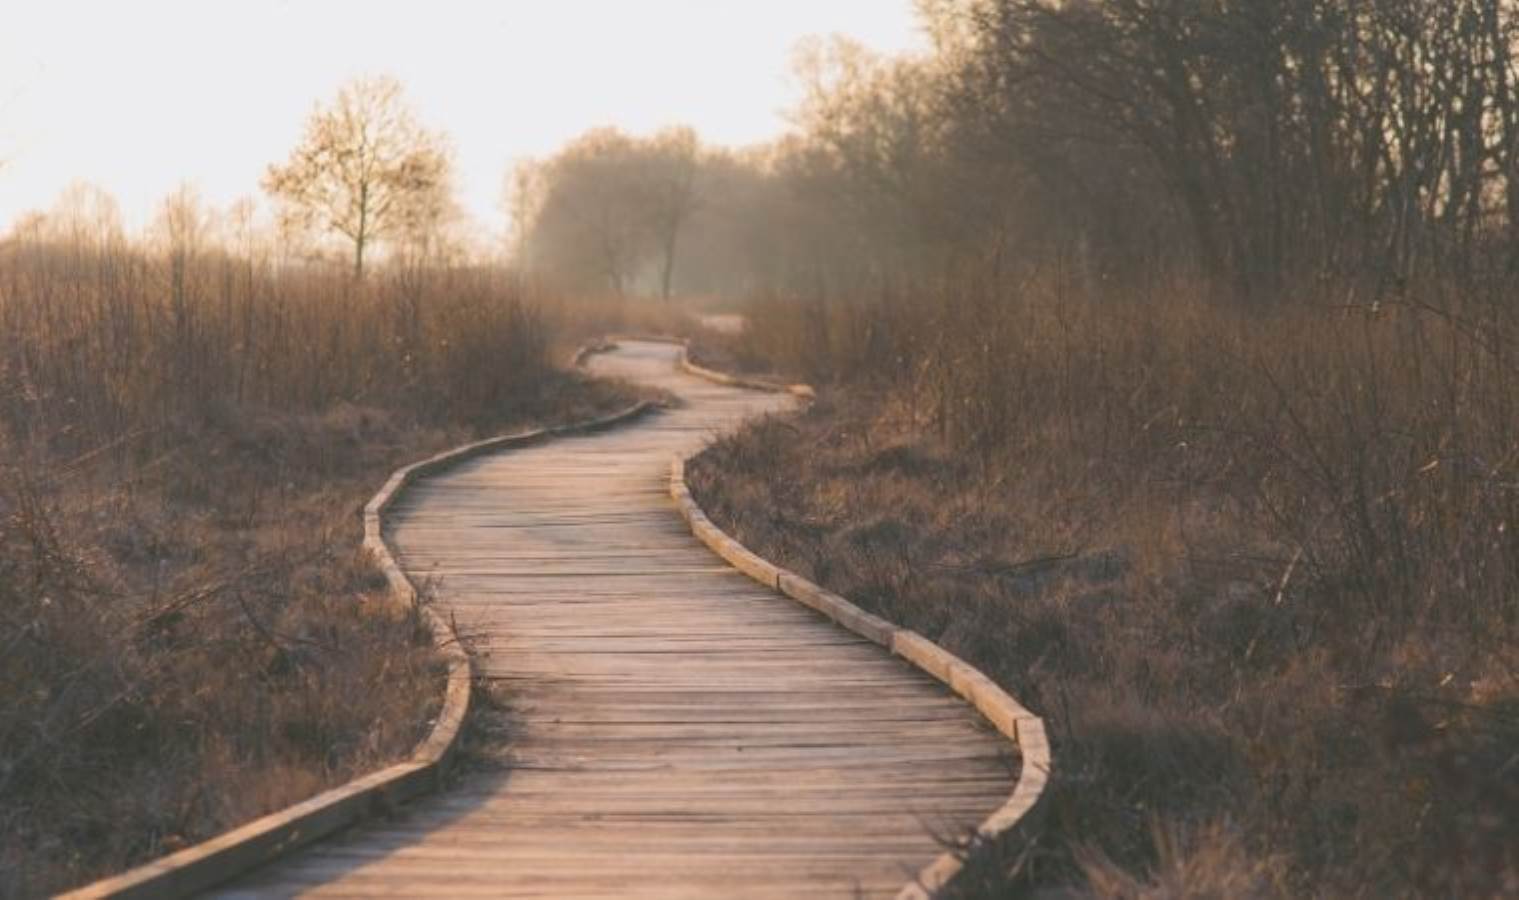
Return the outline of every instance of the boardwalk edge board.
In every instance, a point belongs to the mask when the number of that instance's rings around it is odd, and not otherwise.
[[[680,370],[697,377],[727,386],[738,387],[772,393],[788,393],[806,400],[814,399],[815,391],[809,384],[789,384],[762,378],[737,376],[704,367],[692,361],[689,355],[690,343],[689,339],[677,338],[664,335],[640,334],[617,334],[608,336],[599,344],[587,345],[578,350],[573,362],[578,366],[589,354],[614,349],[618,341],[636,341],[672,344],[679,346],[681,350],[677,363]]]
[[[60,895],[65,900],[92,900],[96,898],[183,897],[202,891],[292,852],[330,834],[438,789],[448,771],[471,700],[471,663],[450,622],[428,603],[420,608],[448,667],[443,703],[429,733],[413,751],[409,759],[365,775],[185,849]],[[655,407],[648,401],[641,401],[617,413],[584,422],[503,435],[463,445],[396,470],[364,509],[364,545],[385,575],[393,602],[407,608],[419,603],[419,593],[397,563],[383,536],[382,517],[403,489],[415,481],[486,453],[539,443],[558,436],[602,430],[639,417]],[[606,345],[587,345],[574,355],[577,364]]]
[[[945,888],[964,867],[966,859],[974,849],[1019,828],[1029,837],[1043,811],[1040,802],[1052,769],[1052,754],[1043,721],[1016,701],[986,675],[915,631],[899,628],[819,586],[758,556],[712,523],[691,495],[685,476],[686,458],[675,458],[671,465],[670,494],[695,536],[735,568],[764,585],[820,613],[846,629],[894,653],[941,682],[974,707],[1002,734],[1020,749],[1021,767],[1015,787],[1008,799],[979,825],[970,846],[942,852],[897,894],[897,900],[929,900]],[[784,386],[769,382],[751,382],[691,364],[684,350],[685,342],[665,340],[683,345],[679,366],[686,372],[724,384],[787,392],[809,399],[815,395],[807,385]]]

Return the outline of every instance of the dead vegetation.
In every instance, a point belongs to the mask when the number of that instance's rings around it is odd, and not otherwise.
[[[1031,282],[1021,290],[948,289],[860,301],[757,303],[750,346],[784,368],[835,385],[801,419],[768,421],[715,444],[693,467],[693,486],[712,518],[752,548],[969,659],[1050,722],[1058,763],[1046,832],[1032,852],[1015,847],[979,860],[963,893],[1000,897],[1015,888],[1111,896],[1496,895],[1519,891],[1519,659],[1516,655],[1519,493],[1519,377],[1510,354],[1516,324],[1502,294],[1427,297],[1360,308],[1297,305],[1244,313],[1178,287],[1142,302],[1070,300]]]
[[[440,699],[441,669],[415,610],[393,608],[382,578],[360,550],[362,506],[394,467],[469,439],[534,424],[603,414],[631,402],[629,391],[562,372],[552,364],[573,336],[558,311],[497,271],[398,266],[365,280],[218,251],[151,253],[114,238],[64,241],[23,236],[0,255],[0,871],[0,896],[31,896],[73,885],[199,840],[410,753]]]
[[[1043,839],[977,858],[964,892],[1044,891],[1108,896],[1519,894],[1519,592],[1519,378],[1514,357],[1519,263],[1519,5],[1512,0],[1260,0],[1244,3],[923,0],[931,50],[884,58],[848,41],[802,48],[793,134],[748,151],[710,148],[679,128],[652,140],[593,132],[514,181],[516,265],[560,284],[623,293],[751,297],[751,333],[703,339],[694,356],[715,368],[793,373],[826,388],[812,412],[719,442],[692,473],[712,517],[760,551],[969,658],[1051,722],[1059,765]],[[577,338],[615,329],[693,334],[677,312],[623,301],[547,307],[496,269],[439,263],[465,258],[436,157],[384,271],[348,280],[298,258],[298,246],[261,250],[245,215],[219,246],[185,192],[166,204],[151,253],[126,246],[100,198],[72,195],[73,220],[21,222],[0,248],[0,855],[8,889],[32,894],[164,850],[406,748],[428,702],[431,662],[407,613],[366,615],[381,585],[353,552],[358,506],[390,466],[471,435],[615,404],[622,396],[551,371]]]

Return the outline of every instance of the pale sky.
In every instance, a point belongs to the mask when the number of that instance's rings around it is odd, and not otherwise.
[[[389,73],[399,78],[424,125],[447,132],[455,149],[460,200],[481,225],[495,232],[505,226],[499,203],[504,174],[516,158],[545,155],[588,128],[611,124],[641,134],[669,124],[690,123],[709,142],[738,145],[767,140],[785,129],[783,114],[799,90],[788,72],[794,46],[805,35],[844,34],[882,52],[922,47],[910,0],[499,0],[495,2],[392,2],[388,0],[242,0],[99,0],[37,0],[7,4],[0,26],[0,232],[21,212],[47,206],[73,180],[94,182],[119,198],[129,228],[145,224],[164,196],[186,181],[217,207],[254,194],[266,165],[286,158],[315,102],[329,100],[344,81],[359,75]]]

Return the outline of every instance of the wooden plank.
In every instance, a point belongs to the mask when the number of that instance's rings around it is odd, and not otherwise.
[[[824,596],[820,615],[723,565],[685,529],[668,495],[668,463],[745,418],[790,407],[793,397],[711,384],[679,371],[680,346],[623,340],[618,350],[589,358],[593,370],[672,391],[683,403],[622,430],[544,442],[509,453],[482,456],[406,491],[386,512],[387,536],[407,574],[434,587],[439,606],[472,642],[478,671],[495,682],[503,736],[481,752],[506,767],[467,776],[452,792],[304,851],[229,888],[228,895],[269,893],[341,896],[892,896],[942,850],[942,835],[970,833],[1004,802],[1016,781],[1008,744],[947,688],[887,652],[896,629]],[[731,545],[728,554],[773,589],[789,574]]]

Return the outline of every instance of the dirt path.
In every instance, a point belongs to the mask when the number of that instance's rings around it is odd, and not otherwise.
[[[728,568],[692,537],[667,497],[669,459],[748,417],[783,408],[790,398],[722,387],[676,372],[672,345],[631,342],[590,362],[594,371],[656,385],[680,396],[683,406],[617,429],[484,457],[415,487],[390,513],[390,542],[413,578],[438,580],[440,598],[482,652],[477,668],[508,697],[511,735],[500,751],[507,770],[468,776],[459,787],[410,807],[397,817],[338,836],[232,886],[227,895],[691,897],[891,896],[942,849],[935,835],[964,831],[999,806],[1011,788],[1002,739],[982,725],[973,709],[914,668]]]

